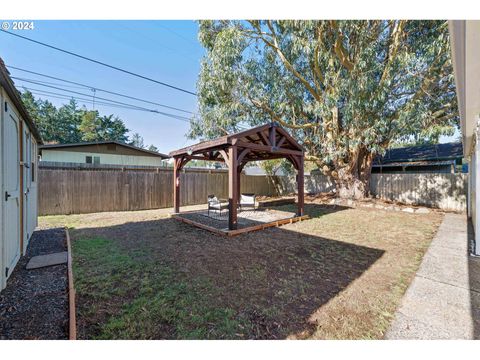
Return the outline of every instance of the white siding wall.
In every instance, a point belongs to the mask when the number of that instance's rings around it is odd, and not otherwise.
[[[17,116],[22,123],[24,128],[27,128],[28,126],[19,115],[17,110],[14,106],[12,102],[2,88],[0,88],[0,175],[0,193],[1,197],[0,204],[0,291],[6,286],[4,250],[5,229],[4,224],[5,213],[4,208],[5,203],[3,198],[5,191],[3,181],[3,177],[7,169],[4,168],[3,153],[3,146],[4,140],[3,130],[5,118],[5,102],[8,102],[11,111],[15,112]],[[29,237],[24,243],[24,248],[20,250],[24,253],[31,236],[37,225],[38,203],[38,146],[32,134],[29,138],[32,140],[31,151],[31,161],[35,163],[35,181],[31,183],[29,179],[30,189],[28,209],[25,210],[26,215],[20,213],[20,215],[25,217],[24,220],[28,226],[27,230]],[[31,171],[31,168],[23,170]],[[22,241],[19,236],[18,242]],[[24,189],[19,192],[23,194]],[[10,274],[13,270],[13,269],[10,270]],[[28,178],[30,178],[30,172]]]
[[[480,205],[480,192],[477,193],[476,189],[479,188],[480,190],[480,173],[479,175],[480,168],[479,164],[480,156],[480,148],[478,145],[478,136],[477,136],[472,154],[472,162],[473,168],[469,170],[472,177],[472,186],[470,190],[472,202],[471,204],[472,214],[472,221],[474,229],[475,235],[475,247],[474,252],[476,255],[480,255],[480,215],[476,210]]]
[[[3,198],[4,193],[3,180],[3,171],[4,173],[3,164],[3,133],[4,111],[4,99],[3,90],[0,86],[0,194]],[[4,260],[4,255],[3,251],[4,243],[3,244],[4,238],[4,229],[3,220],[4,216],[3,211],[3,199],[1,199],[0,204],[0,291],[5,287]]]
[[[162,166],[162,160],[160,157],[128,155],[106,154],[101,153],[77,152],[62,150],[54,150],[42,149],[42,161],[62,162],[79,163],[86,163],[86,156],[100,156],[100,164],[142,166]]]
[[[469,167],[468,196],[468,215],[471,219],[474,231],[475,241],[475,247],[473,251],[476,255],[480,255],[480,214],[476,211],[480,206],[480,191],[475,190],[480,187],[480,148],[478,145],[478,134],[476,134],[472,143],[472,151],[470,156]]]
[[[468,199],[469,205],[469,215],[471,218],[475,230],[476,222],[476,193],[475,182],[476,184],[477,158],[474,150],[474,152],[469,163],[469,201]]]

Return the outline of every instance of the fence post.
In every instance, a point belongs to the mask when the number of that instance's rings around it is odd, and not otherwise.
[[[110,167],[101,168],[63,164],[56,166],[51,163],[44,167],[41,162],[38,171],[38,215],[52,215],[70,213],[83,213],[101,211],[122,211],[136,209],[146,209],[173,206],[172,197],[173,169],[146,168]],[[409,199],[418,204],[437,205],[445,210],[466,211],[466,193],[467,189],[466,174],[420,174],[372,174],[370,185],[372,194],[384,199],[398,200]],[[222,198],[228,196],[228,176],[226,170],[213,170],[183,169],[182,180],[192,186],[190,196],[182,198],[182,205],[193,205],[205,203],[207,195],[213,193]],[[292,191],[292,179],[278,176],[271,183],[266,176],[241,175],[245,191],[268,195],[284,195]],[[323,175],[311,175],[304,180],[312,184],[308,188],[308,192],[331,191],[331,180]],[[276,187],[274,181],[284,185]],[[156,173],[153,178],[149,174]]]

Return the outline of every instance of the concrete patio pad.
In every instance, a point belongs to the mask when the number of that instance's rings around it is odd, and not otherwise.
[[[442,223],[426,254],[416,275],[406,293],[397,312],[396,317],[386,335],[385,339],[480,339],[480,259],[469,256],[468,251],[469,235],[466,215],[446,214]]]
[[[68,254],[65,250],[65,252],[51,253],[53,254],[35,256],[30,259],[26,266],[27,270],[35,269],[44,267],[56,265],[67,263],[67,258]]]

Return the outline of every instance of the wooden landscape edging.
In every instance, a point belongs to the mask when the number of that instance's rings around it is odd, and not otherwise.
[[[77,340],[76,323],[76,312],[75,293],[73,277],[72,260],[71,242],[69,233],[68,228],[65,228],[67,244],[67,249],[68,255],[67,259],[68,273],[68,286],[69,308],[69,340]]]
[[[271,227],[279,227],[283,225],[290,224],[310,219],[309,215],[304,215],[302,216],[298,216],[291,218],[284,219],[278,220],[271,222],[257,225],[245,228],[235,230],[231,230],[227,232],[227,236],[235,236],[244,233],[261,230]]]
[[[179,214],[172,214],[171,217],[182,222],[192,225],[197,227],[214,233],[218,235],[226,236],[227,234],[226,232],[216,228],[200,223],[194,221],[183,217]]]
[[[182,222],[214,233],[218,235],[231,237],[245,233],[261,230],[271,227],[279,227],[283,225],[290,224],[310,219],[310,215],[306,215],[283,219],[261,224],[239,229],[233,230],[221,230],[208,225],[203,224],[190,219],[185,218],[180,215],[183,213],[178,213],[176,214],[171,214],[171,217]],[[188,212],[194,212],[193,210]]]

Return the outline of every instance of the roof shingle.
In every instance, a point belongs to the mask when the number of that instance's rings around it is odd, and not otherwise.
[[[461,142],[449,143],[429,145],[423,145],[406,147],[387,150],[384,156],[377,156],[374,160],[374,165],[381,165],[396,162],[408,162],[444,160],[451,160],[461,158],[463,157],[463,147]]]

